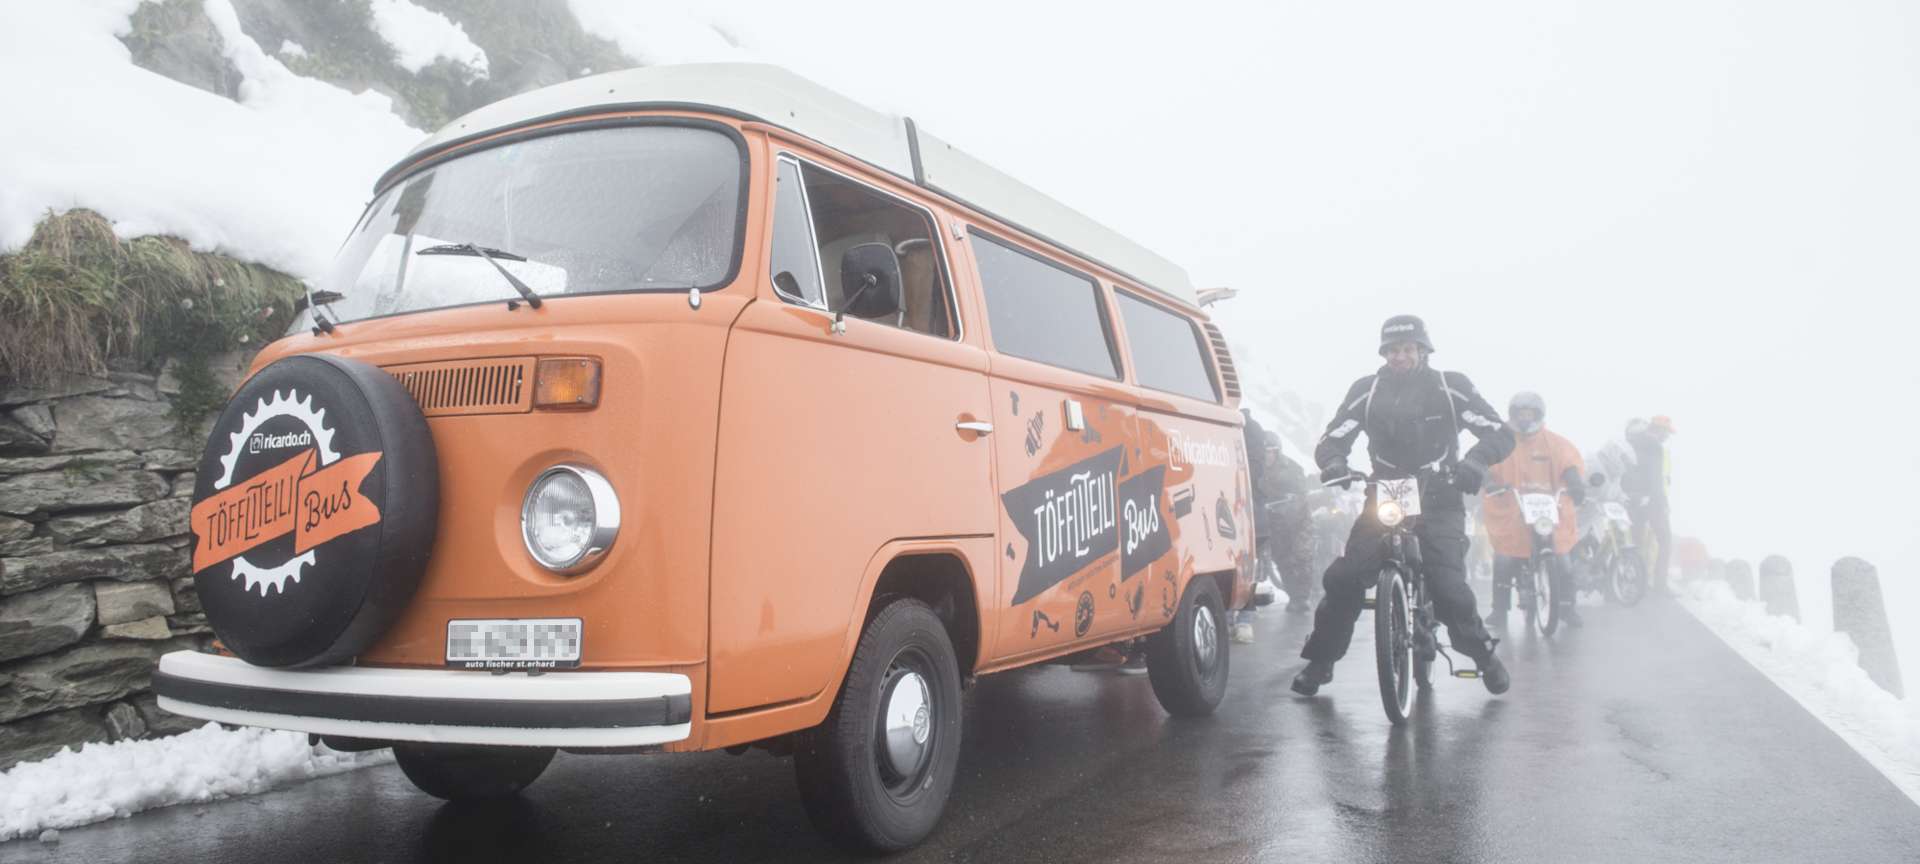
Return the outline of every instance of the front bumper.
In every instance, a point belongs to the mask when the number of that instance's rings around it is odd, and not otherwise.
[[[239,658],[178,650],[163,656],[152,683],[160,708],[185,716],[225,723],[373,740],[490,745],[573,747],[626,747],[664,744],[685,739],[691,732],[691,681],[686,675],[655,672],[553,672],[535,676],[458,670],[339,667],[291,670],[252,666]]]

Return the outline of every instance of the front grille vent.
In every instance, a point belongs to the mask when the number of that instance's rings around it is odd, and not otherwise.
[[[427,417],[529,412],[531,408],[535,358],[493,358],[412,364],[384,367],[413,396]]]
[[[1207,321],[1204,326],[1217,360],[1221,382],[1229,399],[1239,399],[1241,395],[1240,384],[1234,362],[1222,333],[1216,325]]]

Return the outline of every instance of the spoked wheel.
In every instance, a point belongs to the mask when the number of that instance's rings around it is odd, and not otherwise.
[[[1384,709],[1390,721],[1395,725],[1404,724],[1410,715],[1415,687],[1415,655],[1413,633],[1413,610],[1406,582],[1399,570],[1388,568],[1382,570],[1378,578],[1375,611],[1375,647],[1381,697]]]
[[[1639,555],[1633,550],[1627,550],[1615,555],[1608,572],[1609,592],[1618,603],[1632,607],[1645,597],[1647,586],[1646,572]]]
[[[961,732],[960,689],[956,655],[940,618],[918,599],[898,599],[888,605],[866,626],[838,698],[823,724],[803,735],[795,752],[795,768],[804,807],[815,826],[844,846],[864,852],[898,851],[922,840],[940,819],[956,776]]]
[[[1561,615],[1557,604],[1558,598],[1555,591],[1549,567],[1537,560],[1530,567],[1530,574],[1534,588],[1533,594],[1534,604],[1529,610],[1528,616],[1529,620],[1542,636],[1551,636],[1557,628]]]

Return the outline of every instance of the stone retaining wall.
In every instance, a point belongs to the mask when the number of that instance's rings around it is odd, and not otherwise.
[[[0,383],[0,769],[53,754],[63,746],[177,733],[201,724],[158,710],[148,685],[158,657],[167,651],[205,646],[211,633],[192,588],[187,517],[196,467],[211,417],[186,426],[171,416],[169,397],[180,389],[169,368],[156,375],[117,370],[106,377],[69,376],[52,385],[31,388]],[[213,363],[217,384],[229,390],[241,379],[248,357],[229,355]]]

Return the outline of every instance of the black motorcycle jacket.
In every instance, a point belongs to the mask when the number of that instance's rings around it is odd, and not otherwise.
[[[1315,460],[1323,475],[1344,468],[1359,433],[1365,432],[1374,475],[1384,478],[1408,477],[1465,460],[1480,476],[1511,453],[1515,445],[1515,435],[1464,374],[1436,370],[1424,365],[1402,375],[1385,368],[1354,382],[1315,449]],[[1460,431],[1472,431],[1477,441],[1463,458],[1458,452]]]

